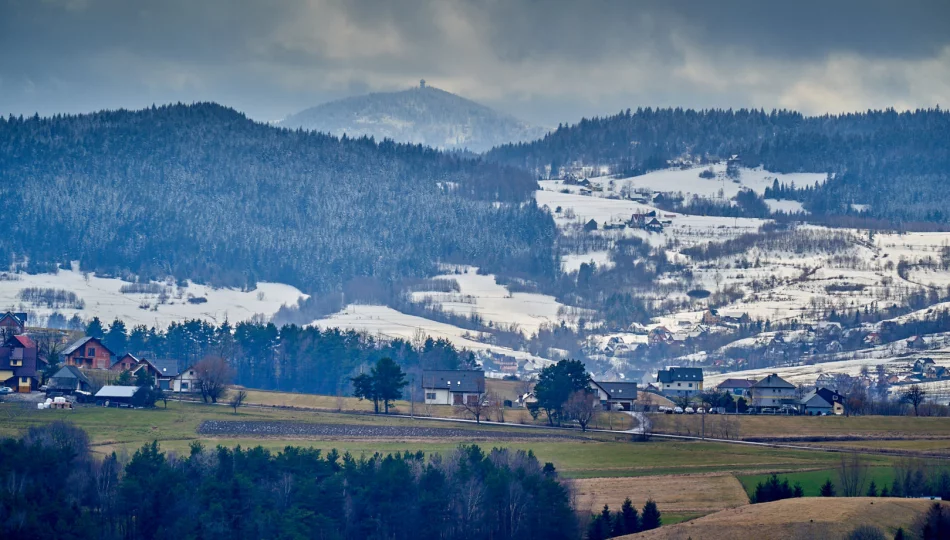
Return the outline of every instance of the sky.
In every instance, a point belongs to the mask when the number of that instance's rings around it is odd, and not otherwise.
[[[330,100],[368,92],[401,90],[418,84],[418,79],[546,127],[644,106],[788,108],[814,115],[888,107],[908,109],[950,104],[950,0],[931,0],[495,0],[0,0],[0,115],[75,113],[176,102],[214,101],[237,109],[258,120],[271,121]]]

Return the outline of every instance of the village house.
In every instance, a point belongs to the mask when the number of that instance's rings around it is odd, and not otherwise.
[[[925,373],[929,367],[935,364],[932,358],[926,357],[928,358],[918,358],[914,363],[912,367],[912,371],[916,373]]]
[[[728,393],[734,401],[740,397],[749,398],[750,394],[750,390],[755,381],[731,378],[725,380],[718,385],[717,388],[720,392]]]
[[[39,387],[43,361],[38,357],[36,344],[27,336],[23,335],[16,335],[6,339],[0,347],[0,385],[12,388],[17,393],[29,393]]]
[[[671,367],[666,370],[660,370],[657,375],[657,381],[659,385],[661,393],[665,396],[687,397],[699,393],[703,390],[703,372],[701,368],[693,368]]]
[[[23,334],[28,317],[27,313],[21,313],[7,312],[0,317],[0,341],[4,341],[11,336]]]
[[[176,360],[167,360],[169,359],[156,360],[142,359],[139,367],[134,370],[134,374],[138,374],[139,370],[143,369],[152,377],[155,382],[156,387],[164,391],[168,391],[172,389],[172,383],[180,374]]]
[[[796,387],[776,374],[772,374],[753,384],[750,390],[750,395],[752,399],[752,407],[758,410],[766,408],[779,408],[785,406],[790,406],[798,409],[799,401],[796,397]]]
[[[604,410],[615,410],[632,411],[637,397],[637,383],[633,382],[613,382],[591,381],[591,389],[595,391],[600,403]]]
[[[85,337],[76,341],[67,347],[63,352],[64,364],[90,369],[108,369],[112,366],[114,353],[102,344],[98,338],[90,337]]]
[[[649,345],[653,346],[661,344],[667,344],[673,341],[673,334],[664,326],[659,326],[650,330],[648,334],[648,341]]]
[[[712,326],[719,324],[721,318],[717,309],[710,308],[703,314],[701,323]]]
[[[193,366],[191,366],[183,370],[170,382],[170,391],[177,393],[192,393],[200,391],[200,381]]]
[[[949,374],[947,368],[941,366],[933,365],[929,365],[926,370],[923,376],[927,379],[937,380],[946,378]]]
[[[800,404],[802,414],[809,415],[839,415],[844,414],[844,406],[842,396],[836,391],[825,388],[818,388],[802,397]]]
[[[485,376],[482,370],[430,370],[423,372],[423,378],[422,385],[426,404],[445,405],[459,405],[476,402],[485,393]]]
[[[114,363],[109,369],[112,371],[120,372],[133,370],[139,365],[141,361],[133,355],[129,353],[127,353]]]
[[[881,345],[884,342],[880,334],[876,332],[870,332],[863,340],[863,342],[868,345],[873,346]]]
[[[87,396],[92,396],[93,385],[89,378],[78,368],[74,366],[63,366],[51,377],[47,383],[47,393],[76,394]]]
[[[923,337],[918,335],[910,338],[906,340],[906,344],[908,348],[913,349],[925,349],[927,345]]]

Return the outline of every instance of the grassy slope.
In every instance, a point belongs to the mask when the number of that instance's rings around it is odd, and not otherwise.
[[[849,498],[822,499],[818,498],[803,498],[756,505],[749,505],[725,510],[691,521],[621,538],[641,540],[658,540],[691,538],[695,540],[732,540],[738,538],[754,538],[762,540],[787,540],[829,538],[840,538],[858,525],[868,524],[879,528],[889,536],[899,527],[907,528],[914,520],[931,505],[930,501],[910,499]]]
[[[83,407],[70,411],[40,411],[0,403],[0,436],[16,435],[30,425],[61,419],[71,420],[89,432],[97,452],[130,451],[156,439],[168,450],[185,451],[193,440],[203,439],[208,444],[253,446],[260,445],[277,450],[289,444],[346,450],[357,454],[408,450],[445,453],[468,439],[444,440],[423,439],[409,440],[369,440],[311,439],[200,438],[194,430],[204,419],[283,420],[323,423],[362,423],[392,425],[433,425],[445,427],[446,423],[427,420],[277,409],[244,408],[235,416],[229,408],[170,402],[167,409],[135,410]],[[541,460],[553,462],[565,476],[582,478],[644,476],[666,474],[816,469],[833,467],[839,457],[829,453],[746,447],[717,443],[655,441],[632,444],[623,435],[591,434],[589,440],[550,439],[532,440],[477,441],[483,446],[498,446],[533,450]],[[869,461],[874,464],[887,464],[889,457],[870,456]],[[489,429],[518,431],[525,428],[492,425]],[[463,429],[481,429],[473,424],[454,425]]]
[[[850,417],[764,416],[740,415],[730,417],[739,421],[739,437],[744,439],[751,438],[765,438],[840,437],[849,436],[875,438],[910,438],[933,437],[950,438],[950,423],[943,418],[923,417],[892,417],[872,416]],[[654,415],[654,432],[659,433],[674,433],[688,429],[694,435],[699,433],[701,420],[700,415]],[[714,414],[707,417],[707,434],[711,423],[718,420]]]
[[[836,469],[822,469],[812,471],[792,472],[779,475],[780,480],[786,478],[792,486],[797,482],[801,484],[806,497],[819,497],[820,486],[829,479],[837,486],[839,481]],[[866,483],[874,481],[879,491],[882,487],[887,486],[889,490],[894,480],[894,470],[890,467],[871,467],[868,471]],[[747,492],[751,495],[757,484],[768,479],[769,474],[758,474],[754,475],[741,475],[737,477]]]

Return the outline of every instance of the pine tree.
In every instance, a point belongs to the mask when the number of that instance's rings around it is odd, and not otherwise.
[[[820,491],[820,495],[823,497],[834,497],[836,494],[835,487],[831,480],[827,479],[825,483],[821,486]]]
[[[904,540],[905,536],[904,531],[902,527],[899,527],[896,532],[894,538],[894,540]]]
[[[637,508],[633,507],[632,502],[628,496],[622,503],[621,514],[624,525],[625,534],[632,534],[640,531]]]
[[[105,335],[103,327],[101,322],[98,317],[94,317],[85,327],[85,332],[86,336],[95,338],[101,340]]]
[[[877,497],[878,495],[878,490],[876,484],[874,480],[871,480],[871,481],[868,487],[867,494],[868,497]]]
[[[116,318],[109,327],[103,339],[103,344],[117,356],[121,356],[126,352],[128,339],[126,327],[123,321]]]
[[[661,514],[657,507],[656,503],[653,499],[649,499],[645,504],[642,510],[641,529],[642,531],[646,531],[659,528],[662,524]]]

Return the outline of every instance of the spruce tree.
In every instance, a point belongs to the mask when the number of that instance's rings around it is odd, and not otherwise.
[[[637,508],[633,507],[632,502],[628,496],[622,503],[621,514],[624,525],[625,534],[631,534],[639,532],[640,530]]]
[[[878,490],[876,484],[874,480],[871,480],[871,481],[868,487],[867,494],[868,497],[877,497],[878,495]]]
[[[104,330],[101,322],[98,317],[94,317],[85,327],[85,332],[86,336],[91,337],[98,339],[102,339],[104,336]]]
[[[645,504],[642,510],[641,529],[642,531],[646,531],[659,528],[662,524],[661,514],[655,502],[651,497]]]
[[[827,479],[825,483],[821,486],[820,491],[820,495],[823,497],[835,497],[836,493],[834,484],[832,483],[830,479]]]

